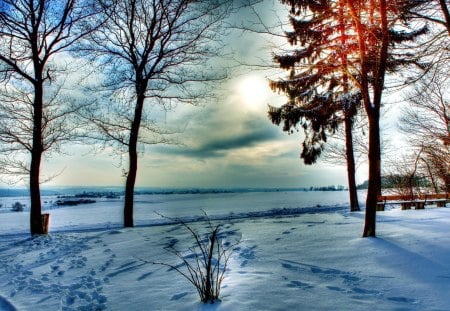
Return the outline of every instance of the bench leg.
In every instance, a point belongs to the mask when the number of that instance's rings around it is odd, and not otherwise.
[[[411,203],[407,202],[409,203],[401,203],[401,210],[410,210],[411,208]]]
[[[414,203],[415,207],[416,210],[420,209],[424,209],[425,206],[425,202],[416,202]]]
[[[385,211],[385,204],[383,203],[377,203],[376,210],[377,211]]]

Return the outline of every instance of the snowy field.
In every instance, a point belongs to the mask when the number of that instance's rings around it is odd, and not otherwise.
[[[28,234],[28,213],[0,212],[0,310],[197,310],[201,311],[226,310],[450,310],[450,209],[430,206],[423,210],[402,211],[393,209],[378,214],[378,238],[361,238],[364,213],[347,213],[345,192],[333,193],[275,192],[271,193],[236,193],[192,195],[138,196],[136,210],[137,228],[121,229],[121,200],[107,200],[91,205],[51,209],[51,231],[49,235],[31,239]],[[223,301],[210,305],[200,304],[195,288],[177,273],[152,262],[178,263],[177,257],[163,249],[172,244],[182,251],[193,244],[192,238],[183,226],[165,223],[153,211],[194,221],[190,224],[200,232],[205,232],[206,224],[199,220],[202,207],[221,225],[225,240],[233,241],[240,237],[242,241],[231,258],[221,293]]]

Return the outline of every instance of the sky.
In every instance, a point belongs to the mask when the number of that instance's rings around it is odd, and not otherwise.
[[[281,105],[285,100],[284,96],[274,93],[268,88],[268,78],[274,77],[272,71],[246,66],[241,66],[232,72],[231,78],[219,84],[220,94],[216,101],[199,106],[178,106],[163,115],[159,123],[169,128],[175,125],[184,130],[176,135],[177,145],[157,145],[145,146],[139,156],[138,176],[136,186],[143,187],[280,187],[299,187],[337,185],[346,185],[346,170],[345,166],[319,162],[312,166],[305,166],[299,156],[301,152],[302,132],[289,135],[271,123],[267,116],[268,104]],[[126,162],[121,162],[109,149],[93,154],[89,146],[77,146],[64,147],[64,154],[46,157],[42,165],[43,178],[52,175],[56,176],[43,186],[119,186],[124,184],[123,170],[126,166]],[[234,57],[243,63],[250,64],[270,63],[274,46],[282,43],[278,39],[242,31],[232,31],[224,40],[226,47],[233,51]],[[275,21],[286,16],[286,11],[275,1],[265,1],[255,8],[264,20]],[[251,21],[254,17],[251,11],[242,10],[231,19],[237,23]],[[362,183],[366,178],[366,171],[360,168],[357,173],[357,182]]]

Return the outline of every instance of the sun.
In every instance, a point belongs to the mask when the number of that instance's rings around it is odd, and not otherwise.
[[[250,110],[258,110],[261,108],[265,109],[265,105],[267,100],[270,95],[270,91],[267,80],[263,77],[258,76],[254,75],[248,75],[239,80],[237,86],[237,92],[241,102]]]

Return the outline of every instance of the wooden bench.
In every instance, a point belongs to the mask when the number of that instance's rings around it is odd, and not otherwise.
[[[450,203],[450,193],[440,193],[438,194],[424,194],[409,196],[411,195],[382,195],[377,197],[377,211],[384,211],[387,204],[400,204],[402,210],[412,209],[410,208],[413,206],[417,209],[424,209],[426,204],[436,204],[437,207],[445,207],[446,203]]]

